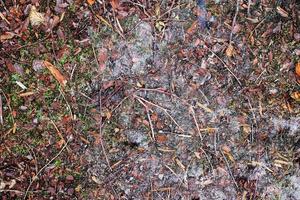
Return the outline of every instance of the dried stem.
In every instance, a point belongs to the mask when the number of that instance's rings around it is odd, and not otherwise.
[[[60,156],[60,155],[64,150],[67,146],[69,142],[73,139],[72,135],[71,137],[69,137],[65,144],[58,153],[59,154],[55,154],[57,155],[55,156],[45,165],[41,168],[35,176],[33,176],[32,180],[30,182],[29,186],[27,188],[23,199],[25,200],[27,197],[29,191],[34,181],[38,179],[38,177],[46,167],[52,163],[56,158]]]
[[[231,44],[233,35],[233,30],[236,23],[236,19],[239,11],[239,4],[240,0],[237,0],[236,3],[236,10],[233,20],[231,28],[230,38],[229,41],[229,46]]]
[[[234,177],[230,168],[230,166],[222,150],[223,149],[219,149],[219,151],[220,151],[225,162],[229,173],[231,178],[232,178],[233,181],[237,189],[239,189],[238,185]]]

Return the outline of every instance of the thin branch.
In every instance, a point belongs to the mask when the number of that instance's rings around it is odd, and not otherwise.
[[[151,131],[151,135],[154,142],[155,140],[155,134],[152,122],[150,115],[148,106],[141,100],[138,98],[136,99],[145,107],[147,114],[147,116],[149,123]]]
[[[143,101],[158,108],[159,108],[164,111],[167,116],[171,119],[182,132],[186,132],[184,130],[176,121],[169,113],[166,108],[163,107],[149,101],[139,96],[135,95],[133,96],[136,98],[138,98]]]
[[[102,110],[102,97],[101,99],[102,87],[100,81],[99,84],[99,91],[98,95],[99,109],[100,116],[99,123],[99,129],[100,143],[102,150],[103,153],[108,166],[111,172],[112,170],[109,159],[108,158],[105,148],[103,140],[104,136],[103,138],[102,127],[102,118],[101,114]],[[93,51],[94,57],[97,63],[98,69],[100,69],[100,65],[97,58],[96,52],[94,46],[95,45],[92,45],[92,49]]]
[[[0,87],[0,91],[3,95],[6,101],[8,107],[10,111],[12,119],[13,127],[15,126],[15,120],[13,115],[13,111],[10,105],[10,101],[8,99],[6,95]]]
[[[2,107],[3,109],[2,104],[2,97],[0,93],[0,124],[3,125],[3,110]]]
[[[33,176],[32,180],[30,182],[29,186],[27,188],[23,199],[25,200],[27,197],[29,191],[34,181],[38,179],[38,177],[46,167],[52,163],[56,158],[60,156],[60,155],[64,150],[67,146],[68,144],[73,138],[74,137],[70,136],[63,147],[61,149],[56,156],[55,156],[45,165],[41,168],[35,176]]]
[[[239,84],[240,85],[242,86],[242,84],[238,78],[230,69],[224,61],[215,53],[208,47],[206,46],[209,51],[214,55],[216,56],[219,61],[221,61],[224,66],[232,75],[237,81]]]
[[[227,168],[231,178],[232,178],[233,181],[237,189],[239,190],[238,184],[237,183],[234,177],[230,168],[230,166],[222,150],[223,149],[219,149],[220,153],[221,151],[222,156],[225,161]]]
[[[229,46],[231,44],[232,40],[234,27],[236,23],[236,19],[239,11],[239,6],[240,0],[237,0],[236,3],[236,10],[233,20],[231,28],[230,38],[229,41]]]

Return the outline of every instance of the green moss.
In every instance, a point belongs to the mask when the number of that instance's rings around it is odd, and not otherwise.
[[[27,155],[29,151],[28,150],[28,149],[21,145],[16,145],[12,148],[12,152],[18,155],[23,155],[21,156]]]
[[[60,167],[61,167],[63,162],[61,161],[63,160],[58,159],[57,160],[56,159],[54,163],[55,167],[59,168]]]

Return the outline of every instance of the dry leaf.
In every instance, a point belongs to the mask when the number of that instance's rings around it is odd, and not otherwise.
[[[291,96],[291,99],[292,97],[295,101],[300,102],[300,91],[295,91],[297,92],[293,92],[290,96]]]
[[[87,2],[89,5],[93,5],[95,2],[95,0],[87,0]]]
[[[20,93],[19,96],[21,97],[25,97],[30,96],[34,94],[34,92],[23,92],[25,93]]]
[[[0,41],[3,42],[4,40],[8,40],[13,38],[15,35],[14,33],[8,32],[3,33],[5,34],[0,35]]]
[[[32,6],[29,16],[29,19],[32,26],[37,26],[41,24],[45,21],[44,14],[39,12],[38,13],[35,6]]]
[[[175,158],[175,161],[178,166],[184,171],[185,171],[185,167],[182,163],[178,158]]]
[[[44,61],[44,64],[45,66],[51,73],[60,84],[64,87],[66,85],[67,81],[65,78],[56,67],[49,62],[48,61]]]
[[[167,136],[166,135],[158,134],[155,136],[156,141],[160,143],[163,143],[167,141]]]
[[[222,149],[224,153],[229,153],[231,151],[230,147],[226,146],[228,145],[224,145],[223,144]]]
[[[110,3],[113,9],[116,10],[120,5],[119,4],[119,0],[111,0]]]
[[[278,13],[283,17],[287,18],[288,17],[288,13],[283,9],[279,6],[276,7],[277,13]]]
[[[234,49],[233,45],[229,44],[228,48],[226,49],[226,53],[225,51],[227,57],[232,57],[234,54]]]
[[[296,64],[295,71],[296,75],[300,77],[300,61]]]
[[[189,29],[188,27],[187,33],[191,35],[192,34],[195,32],[198,24],[198,20],[195,20],[190,27]]]

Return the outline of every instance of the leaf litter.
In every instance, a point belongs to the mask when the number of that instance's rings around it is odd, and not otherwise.
[[[295,26],[299,5],[296,1],[270,3],[266,2],[218,1],[163,1],[159,3],[148,1],[66,1],[60,0],[53,3],[19,1],[15,3],[1,2],[1,44],[0,67],[0,118],[1,162],[0,177],[1,195],[7,199],[24,198],[49,199],[53,198],[78,199],[140,199],[144,198],[155,199],[274,199],[278,198],[297,199],[299,184],[299,64],[297,43],[299,32]]]

